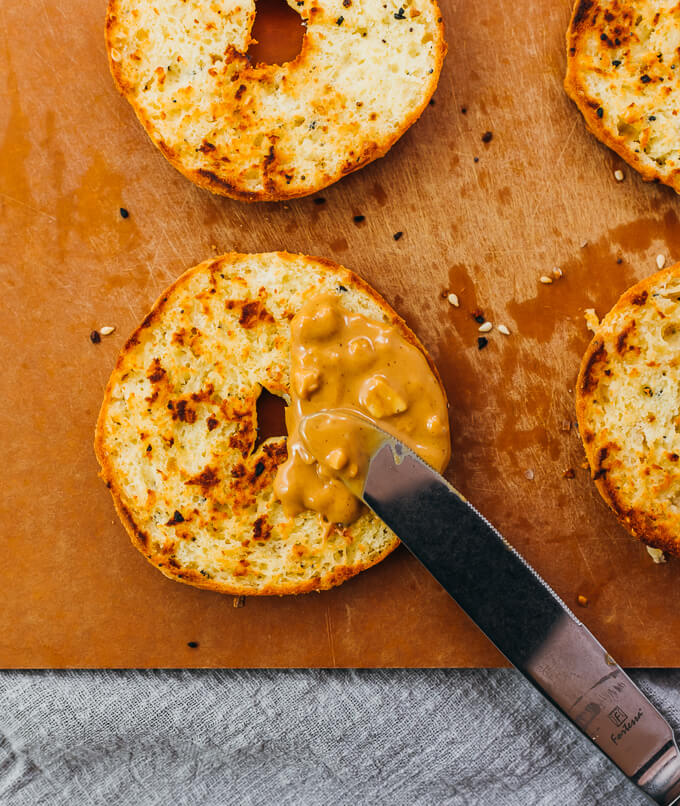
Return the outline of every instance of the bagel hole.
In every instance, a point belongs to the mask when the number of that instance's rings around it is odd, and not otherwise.
[[[248,50],[248,54],[253,64],[261,63],[266,64],[283,64],[296,58],[301,51],[305,29],[300,15],[295,11],[283,0],[256,0],[256,14],[252,29],[251,36],[258,44],[253,43]]]
[[[257,438],[254,450],[258,449],[268,438],[285,436],[287,432],[285,421],[285,402],[282,398],[272,394],[265,388],[263,388],[258,398],[256,406],[258,427],[257,432]]]

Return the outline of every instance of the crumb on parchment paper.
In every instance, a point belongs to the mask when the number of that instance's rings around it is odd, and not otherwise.
[[[647,551],[651,557],[655,564],[660,564],[665,563],[667,560],[666,556],[661,549],[654,548],[650,546],[646,546]]]
[[[598,328],[600,323],[597,315],[594,308],[588,308],[584,310],[584,315],[587,327],[591,332],[595,333]]]

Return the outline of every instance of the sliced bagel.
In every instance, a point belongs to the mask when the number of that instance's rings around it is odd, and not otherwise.
[[[441,17],[436,0],[289,0],[289,5],[300,14],[306,26],[301,53],[285,65],[252,65],[247,56],[255,13],[255,0],[216,0],[210,3],[193,0],[158,0],[151,4],[137,0],[109,0],[105,34],[111,71],[119,90],[128,99],[152,140],[174,166],[195,183],[216,193],[244,200],[279,200],[311,194],[384,154],[419,117],[435,90],[446,50]]]
[[[580,110],[591,133],[616,152],[648,181],[660,181],[680,192],[680,40],[680,6],[658,0],[635,2],[628,0],[577,0],[567,34],[567,66],[565,88]]]
[[[680,263],[642,281],[627,291],[602,321],[583,358],[576,388],[576,406],[580,431],[593,478],[601,494],[625,527],[647,545],[680,556]]]
[[[330,261],[285,253],[251,255],[228,254],[189,269],[162,296],[122,350],[107,387],[96,430],[95,451],[120,516],[134,544],[164,575],[195,586],[238,595],[299,593],[330,588],[380,561],[398,545],[397,537],[367,510],[351,525],[342,528],[309,511],[289,518],[273,495],[273,482],[278,466],[287,458],[286,437],[268,439],[255,450],[257,431],[257,398],[263,388],[287,400],[289,392],[290,321],[306,300],[319,293],[341,293],[346,309],[396,326],[406,339],[423,349],[412,332],[380,296],[352,272]]]

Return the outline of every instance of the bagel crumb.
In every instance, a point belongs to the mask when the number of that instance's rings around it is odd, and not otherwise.
[[[585,607],[588,605],[588,600],[586,596],[582,594],[578,594],[577,601],[580,606]]]
[[[563,472],[563,478],[567,479],[571,479],[575,478],[575,471],[573,468],[569,468]]]
[[[596,332],[599,326],[599,318],[596,313],[594,308],[588,308],[584,310],[584,316],[588,330],[594,333]]]
[[[662,550],[650,546],[646,546],[646,549],[653,561],[657,564],[662,564],[667,562],[666,556]]]

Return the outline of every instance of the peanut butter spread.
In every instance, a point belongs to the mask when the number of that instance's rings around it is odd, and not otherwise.
[[[351,418],[329,417],[323,429],[323,440],[315,439],[323,452],[318,463],[306,446],[299,429],[301,418],[317,412],[341,409],[358,412],[405,443],[425,461],[439,470],[444,470],[450,458],[450,442],[446,397],[422,350],[407,340],[397,327],[344,310],[337,295],[327,294],[312,299],[300,310],[291,323],[291,405],[285,410],[288,435],[288,460],[279,468],[274,484],[274,493],[281,501],[287,514],[291,516],[308,509],[320,512],[331,522],[350,523],[360,515],[363,506],[340,479],[339,474],[351,479],[360,479],[366,470],[366,449],[360,422]]]

